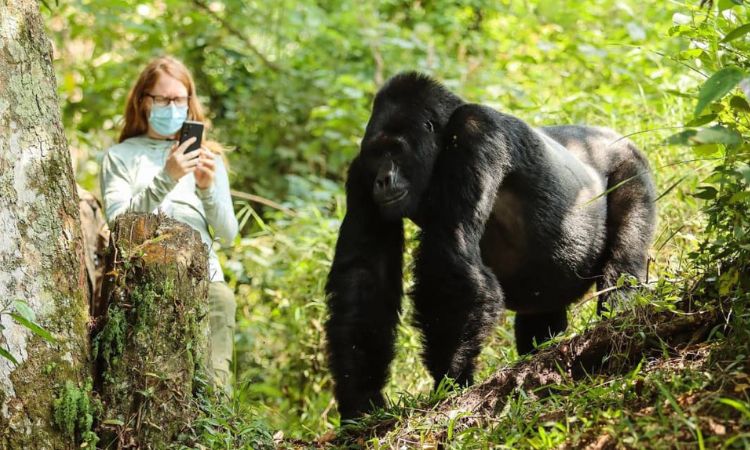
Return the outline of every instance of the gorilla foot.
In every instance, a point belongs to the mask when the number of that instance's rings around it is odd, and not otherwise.
[[[356,398],[341,398],[339,401],[339,412],[342,420],[355,420],[376,409],[386,407],[385,397],[379,392],[368,393],[361,395]]]
[[[551,312],[527,314],[517,314],[515,320],[515,333],[517,350],[520,356],[531,353],[536,350],[535,344],[539,345],[549,340],[556,335],[566,330],[567,326],[567,312],[565,308]]]

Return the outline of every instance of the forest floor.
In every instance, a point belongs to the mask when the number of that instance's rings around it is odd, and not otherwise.
[[[601,321],[584,333],[542,348],[535,354],[497,372],[481,383],[452,395],[444,392],[381,412],[310,442],[279,440],[277,446],[292,448],[551,448],[574,449],[655,448],[747,448],[750,443],[750,409],[743,399],[750,386],[750,377],[744,369],[748,361],[746,346],[730,328],[731,305],[713,305],[692,311],[658,311],[653,307],[636,306],[627,313]]]

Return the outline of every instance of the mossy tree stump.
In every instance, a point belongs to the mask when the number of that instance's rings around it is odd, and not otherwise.
[[[198,233],[188,226],[162,215],[144,214],[127,214],[118,218],[114,226],[105,268],[105,278],[102,293],[102,311],[97,311],[98,323],[93,342],[93,352],[96,358],[96,387],[103,404],[103,415],[99,428],[101,445],[134,446],[141,448],[161,448],[177,441],[199,415],[195,392],[203,376],[203,363],[207,350],[208,274],[206,249]]]

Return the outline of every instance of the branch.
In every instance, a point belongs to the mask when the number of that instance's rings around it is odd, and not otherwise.
[[[208,13],[213,18],[217,21],[228,31],[233,35],[244,42],[251,52],[257,56],[262,62],[265,65],[269,68],[277,72],[283,72],[282,68],[270,60],[239,30],[232,25],[225,19],[212,10],[203,0],[193,0],[194,4]]]

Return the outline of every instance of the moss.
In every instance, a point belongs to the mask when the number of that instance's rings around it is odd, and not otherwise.
[[[162,284],[161,290],[163,296],[170,298],[170,297],[174,297],[175,293],[175,285],[174,280],[170,279],[166,279]]]
[[[125,313],[121,307],[116,304],[111,304],[108,310],[107,320],[102,329],[94,338],[92,351],[94,359],[100,358],[105,364],[104,371],[112,366],[115,358],[121,355],[123,351],[125,343],[126,323]]]
[[[133,328],[133,332],[137,334],[139,338],[143,337],[143,334],[148,332],[149,326],[154,317],[154,303],[157,298],[164,300],[163,295],[159,295],[154,289],[152,283],[145,283],[138,286],[132,291],[131,296],[135,316],[131,322]]]
[[[43,375],[49,375],[53,373],[57,366],[57,363],[53,362],[50,363],[45,365],[42,371]]]
[[[53,419],[55,426],[82,447],[89,448],[95,448],[99,438],[93,430],[94,421],[95,417],[100,416],[102,409],[101,404],[92,395],[92,383],[89,379],[82,388],[70,381],[66,382],[53,404]]]
[[[102,329],[94,338],[92,351],[94,359],[99,358],[105,363],[103,369],[105,371],[116,364],[118,358],[124,350],[128,329],[140,340],[144,339],[148,340],[148,334],[156,318],[155,302],[168,300],[174,295],[174,284],[170,279],[162,283],[162,289],[158,290],[154,288],[154,284],[150,282],[139,283],[131,290],[129,297],[130,301],[128,305],[113,303],[108,307],[107,319]]]
[[[83,295],[80,291],[68,295],[64,292],[55,292],[49,296],[54,314],[39,315],[41,325],[60,340],[58,344],[52,345],[43,339],[33,336],[28,339],[26,349],[28,356],[10,375],[10,381],[14,388],[16,398],[23,399],[23,417],[19,414],[5,423],[0,415],[0,448],[70,448],[72,441],[65,440],[53,423],[53,406],[58,390],[68,382],[74,383],[84,379],[85,370],[84,365],[88,355],[88,346],[85,339],[86,334],[85,310],[81,311],[78,305],[85,304]],[[33,434],[27,434],[10,425],[14,423],[23,423],[20,417],[35,418],[34,430]]]

